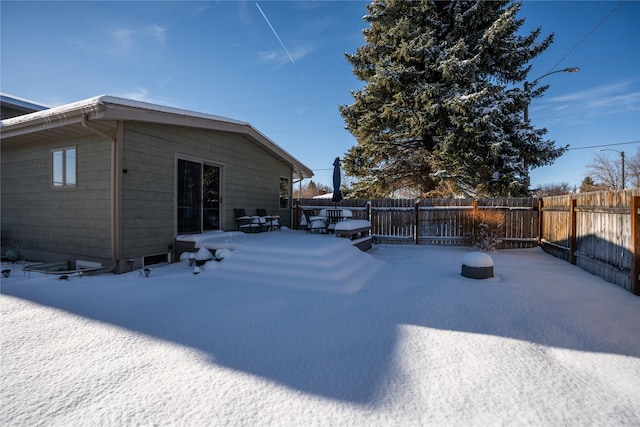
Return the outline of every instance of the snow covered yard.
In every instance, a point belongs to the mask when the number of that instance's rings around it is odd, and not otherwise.
[[[501,251],[493,254],[496,277],[480,281],[460,276],[461,261],[469,248],[379,245],[367,254],[356,249],[345,239],[287,230],[254,235],[213,234],[199,242],[204,246],[229,249],[223,261],[208,263],[197,276],[185,262],[154,268],[147,279],[135,271],[129,274],[71,278],[67,281],[32,273],[28,278],[19,269],[3,280],[0,298],[2,346],[0,397],[0,424],[8,426],[147,425],[360,425],[364,426],[413,425],[640,425],[640,333],[637,326],[640,298],[537,249]]]

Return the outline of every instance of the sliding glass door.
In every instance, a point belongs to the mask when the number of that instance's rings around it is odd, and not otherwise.
[[[220,167],[203,163],[203,178],[202,182],[203,192],[203,203],[202,207],[203,211],[203,217],[202,230],[215,230],[220,229],[220,175]]]
[[[177,233],[199,233],[203,231],[220,229],[220,215],[221,209],[220,179],[221,167],[201,162],[178,159],[177,166]]]

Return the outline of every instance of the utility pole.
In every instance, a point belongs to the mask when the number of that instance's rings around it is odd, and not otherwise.
[[[528,98],[531,93],[531,89],[543,78],[552,74],[565,72],[570,73],[578,72],[580,69],[577,67],[571,67],[560,70],[553,71],[545,74],[537,78],[531,82],[525,81],[524,84],[524,91]],[[530,185],[529,164],[527,153],[523,153],[523,164],[525,171],[526,175],[525,180],[525,184],[528,192]],[[527,124],[529,121],[529,105],[530,101],[527,99],[524,108],[524,120]]]

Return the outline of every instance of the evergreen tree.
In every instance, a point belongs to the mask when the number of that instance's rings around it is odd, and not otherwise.
[[[537,197],[556,196],[569,194],[576,191],[576,187],[572,191],[570,184],[565,182],[560,183],[555,183],[542,185],[540,188],[535,191],[534,196]]]
[[[609,189],[605,184],[596,183],[591,176],[586,176],[583,180],[581,184],[579,189],[581,193],[591,192],[596,191],[605,191]]]
[[[539,43],[540,28],[526,36],[515,34],[525,20],[515,18],[522,4],[505,1],[412,1],[374,0],[367,8],[365,20],[370,25],[363,33],[366,44],[358,48],[355,54],[346,54],[356,77],[367,84],[362,89],[352,92],[354,104],[339,107],[347,128],[358,141],[342,159],[345,173],[360,179],[353,187],[358,197],[384,196],[400,188],[417,188],[424,195],[435,195],[448,188],[458,193],[496,195],[522,195],[528,192],[525,183],[528,175],[523,158],[531,168],[548,164],[562,154],[565,148],[554,148],[554,142],[543,139],[547,129],[533,129],[523,118],[524,104],[530,100],[522,85],[530,69],[528,62],[546,49],[552,40],[552,34]],[[541,96],[544,87],[532,92],[531,96]]]

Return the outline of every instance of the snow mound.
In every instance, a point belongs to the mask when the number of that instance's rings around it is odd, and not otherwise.
[[[284,229],[280,231],[256,234],[218,233],[200,236],[195,245],[202,250],[215,250],[216,257],[220,254],[224,259],[215,271],[216,280],[224,280],[249,283],[326,292],[354,293],[362,289],[370,278],[374,276],[381,266],[381,262],[376,260],[369,254],[362,252],[346,239],[338,239],[322,234],[315,235],[297,231]],[[282,244],[284,238],[286,245]]]
[[[462,264],[469,267],[478,268],[484,268],[493,266],[493,260],[491,256],[483,252],[471,252],[463,257]]]
[[[207,248],[203,247],[201,247],[196,253],[194,258],[198,261],[207,261],[213,259],[213,256],[211,252]]]

